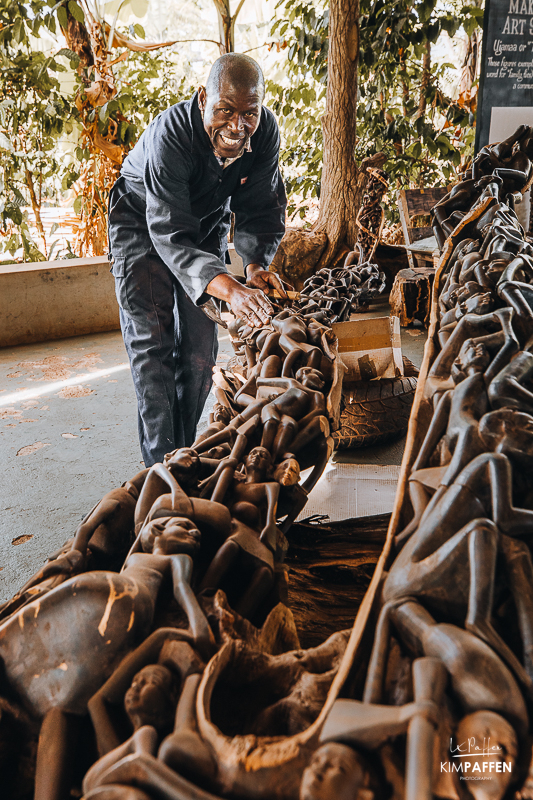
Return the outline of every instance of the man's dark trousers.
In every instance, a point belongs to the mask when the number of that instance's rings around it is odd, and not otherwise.
[[[218,346],[216,325],[189,298],[177,280],[158,255],[152,243],[147,229],[144,209],[138,197],[128,189],[124,178],[120,178],[111,191],[109,206],[109,242],[123,337],[130,363],[138,404],[138,428],[143,459],[147,467],[162,460],[164,455],[178,447],[190,446],[195,438],[197,426],[212,384],[212,369],[215,364]]]

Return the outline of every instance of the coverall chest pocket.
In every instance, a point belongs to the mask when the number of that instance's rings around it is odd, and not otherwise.
[[[126,268],[126,258],[122,256],[114,257],[111,269],[111,271],[115,279],[115,288],[117,301],[121,309],[130,315],[132,312],[128,299]]]

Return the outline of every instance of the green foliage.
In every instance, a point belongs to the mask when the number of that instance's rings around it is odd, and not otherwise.
[[[91,154],[74,99],[93,78],[90,70],[82,69],[78,55],[64,45],[59,26],[66,28],[69,14],[82,24],[85,16],[79,0],[0,0],[0,251],[13,253],[22,248],[24,261],[51,255],[31,237],[27,213],[47,203],[56,205],[66,192],[72,192],[90,167]],[[429,75],[424,76],[423,59],[427,40],[435,43],[442,30],[452,35],[462,26],[469,35],[482,21],[482,9],[463,4],[463,0],[424,0],[361,0],[361,42],[359,75],[357,160],[384,150],[388,159],[385,167],[399,184],[429,184],[450,179],[473,145],[473,116],[446,98],[441,86],[449,65],[432,64]],[[283,140],[282,161],[290,195],[308,199],[319,196],[323,146],[320,120],[325,110],[328,45],[328,0],[280,0],[271,32],[286,57],[282,76],[267,82],[268,103],[279,118]],[[106,105],[83,113],[84,124],[94,123],[99,133],[126,151],[131,148],[148,123],[161,111],[193,92],[186,75],[175,78],[175,58],[169,49],[146,53],[131,53],[127,59],[114,67],[118,92]],[[44,35],[57,39],[57,53],[52,58],[39,50],[35,41]],[[132,24],[126,34],[143,40],[145,33],[141,25]],[[74,207],[79,213],[84,201],[78,196]],[[426,98],[425,108],[420,112],[420,93]]]
[[[0,231],[3,235],[1,245],[3,252],[13,253],[22,247],[25,260],[39,260],[45,257],[31,236],[28,225],[28,210],[32,202],[30,188],[39,207],[53,192],[53,183],[63,166],[56,150],[59,136],[73,131],[73,111],[70,100],[62,94],[57,74],[67,69],[54,57],[48,57],[32,48],[31,37],[37,37],[43,26],[53,33],[55,29],[55,20],[49,5],[41,0],[23,3],[12,0],[0,0]]]
[[[23,261],[42,260],[49,256],[42,241],[36,242],[31,234],[28,215],[33,205],[39,211],[44,204],[58,205],[64,193],[72,190],[90,156],[89,148],[80,145],[82,128],[74,101],[77,92],[83,87],[79,56],[66,47],[60,48],[53,58],[35,49],[35,39],[45,27],[52,37],[60,31],[57,22],[66,28],[68,10],[78,22],[84,19],[83,10],[75,0],[16,2],[12,0],[0,0],[0,253],[14,254],[21,249]],[[171,52],[165,50],[148,53],[131,53],[128,59],[115,67],[118,92],[107,104],[89,113],[89,122],[96,121],[101,136],[107,136],[112,125],[113,142],[127,150],[131,148],[148,123],[162,110],[192,93],[185,77],[180,80],[174,78],[175,67]],[[69,71],[64,58],[75,76],[74,90],[62,90],[58,75]],[[143,27],[136,23],[128,33],[144,39]],[[73,208],[78,214],[81,210],[82,198],[77,196]]]
[[[399,185],[431,185],[452,179],[459,165],[472,151],[474,136],[474,118],[468,111],[446,97],[441,87],[446,73],[453,65],[432,63],[428,75],[424,74],[424,56],[428,42],[435,43],[443,30],[452,36],[462,27],[469,34],[482,23],[483,11],[475,6],[454,3],[447,6],[434,0],[361,0],[360,19],[360,53],[357,119],[358,139],[354,156],[359,160],[378,152],[387,154],[385,168]],[[288,189],[302,198],[319,197],[323,146],[320,121],[325,109],[325,88],[327,69],[328,14],[326,0],[280,0],[278,5],[284,17],[273,22],[272,34],[287,51],[286,79],[268,83],[271,105],[279,116],[284,142],[282,162],[288,172]],[[306,211],[305,202],[298,212],[304,218]],[[420,105],[421,94],[426,102]]]
[[[186,76],[180,79],[175,76],[175,65],[171,51],[163,50],[159,52],[134,53],[116,68],[118,92],[116,96],[98,110],[100,132],[105,136],[110,118],[119,124],[115,143],[129,147],[133,146],[143,131],[156,115],[172,105],[190,96],[195,88],[189,85]]]
[[[285,17],[273,21],[272,34],[287,46],[288,69],[286,73],[289,83],[267,80],[268,105],[278,117],[283,139],[281,161],[289,197],[298,196],[305,198],[319,196],[319,180],[322,164],[322,132],[320,121],[325,109],[327,75],[328,23],[329,14],[326,3],[322,1],[312,3],[305,0],[289,0],[284,5]],[[291,200],[288,210],[289,214],[295,213],[295,205]],[[305,215],[305,206],[301,210],[301,217]]]

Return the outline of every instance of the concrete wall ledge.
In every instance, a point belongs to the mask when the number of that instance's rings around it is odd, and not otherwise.
[[[114,281],[106,254],[103,256],[18,264],[0,265],[0,347],[58,339],[120,329],[119,310],[115,295]],[[242,261],[230,243],[229,250],[231,261],[229,272],[244,275]]]
[[[0,347],[65,338],[78,335],[115,330],[119,328],[119,310],[115,296],[113,276],[109,272],[110,266],[106,256],[4,265],[0,266]]]

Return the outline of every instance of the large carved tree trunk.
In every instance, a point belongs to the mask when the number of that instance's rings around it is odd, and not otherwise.
[[[359,48],[359,0],[330,0],[328,75],[326,102],[326,112],[322,120],[324,150],[319,215],[315,228],[316,233],[326,233],[328,242],[318,266],[325,265],[332,260],[343,243],[353,246],[357,237],[355,221],[358,204],[358,171],[354,158],[354,151],[356,140],[357,66]]]
[[[273,267],[279,271],[292,283],[300,287],[306,276],[323,267],[333,265],[354,247],[357,237],[356,217],[368,178],[367,166],[382,166],[386,158],[381,154],[366,159],[358,169],[354,156],[356,140],[357,72],[359,49],[359,0],[331,0],[329,22],[328,78],[325,115],[322,120],[324,144],[319,216],[313,230],[288,229],[274,260]]]

